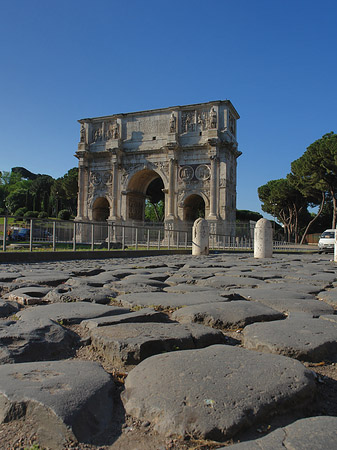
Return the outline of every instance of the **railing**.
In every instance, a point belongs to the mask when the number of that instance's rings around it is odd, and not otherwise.
[[[3,251],[25,249],[30,251],[46,249],[50,251],[65,250],[79,251],[84,250],[108,250],[119,249],[123,250],[130,249],[186,249],[191,246],[191,240],[188,231],[169,229],[163,226],[136,226],[120,224],[109,224],[105,222],[84,222],[53,220],[31,219],[20,226],[8,226],[8,220],[5,216],[2,230],[0,236]],[[3,239],[4,235],[8,239]]]
[[[20,224],[9,226],[8,217],[3,217],[3,227],[0,227],[0,244],[3,251],[14,250],[46,250],[50,251],[67,250],[73,251],[88,250],[111,250],[118,249],[122,250],[131,249],[135,250],[164,249],[186,249],[192,247],[192,227],[183,223],[183,229],[170,229],[162,224],[145,223],[141,225],[128,225],[116,223],[98,222],[83,222],[41,219],[30,219]],[[244,228],[239,228],[237,237],[226,234],[218,234],[210,233],[209,246],[210,250],[240,250],[253,251],[255,241],[248,237],[251,233],[243,234]],[[281,241],[274,241],[273,246],[274,250],[292,250],[296,248],[295,244]],[[8,239],[3,239],[4,235]]]

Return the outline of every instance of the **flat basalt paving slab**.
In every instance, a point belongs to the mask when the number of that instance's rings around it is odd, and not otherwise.
[[[304,293],[285,288],[286,289],[276,289],[270,285],[266,284],[256,288],[232,288],[222,294],[224,297],[233,298],[244,298],[248,300],[260,301],[264,300],[275,299],[283,300],[284,299],[315,299],[313,294]]]
[[[317,297],[321,300],[334,307],[337,307],[337,289],[336,287],[325,291],[322,291],[317,294]]]
[[[95,288],[95,287],[86,285],[84,281],[82,284],[73,286],[65,284],[57,287],[49,291],[47,295],[43,298],[46,302],[55,303],[82,302],[89,302],[101,304],[105,305],[110,303],[111,299],[117,296],[115,291],[109,288]]]
[[[162,292],[152,293],[154,292],[146,293],[125,294],[117,297],[117,299],[123,306],[128,307],[143,306],[161,308],[163,309],[178,308],[185,306],[210,302],[224,302],[228,300],[221,296],[221,291],[213,290],[207,290],[203,291],[199,291],[187,293],[170,293]]]
[[[22,283],[34,283],[42,285],[52,286],[56,286],[63,282],[66,282],[71,276],[71,272],[59,272],[51,270],[44,270],[46,271],[38,270],[34,270],[36,271],[28,272],[22,271],[22,277],[18,278],[16,281],[21,284]]]
[[[312,315],[313,316],[318,316],[324,314],[334,314],[334,308],[327,304],[314,298],[311,294],[303,294],[293,293],[283,290],[279,290],[273,291],[272,289],[260,288],[256,289],[242,289],[232,290],[223,294],[229,298],[243,298],[252,301],[261,303],[282,313],[297,312],[304,312]]]
[[[249,277],[243,277],[224,275],[218,275],[202,280],[197,280],[197,284],[201,286],[207,286],[218,289],[225,288],[236,286],[249,287],[255,287],[263,284],[263,281],[255,278]]]
[[[214,345],[204,349],[174,352],[151,357],[142,362],[129,373],[125,383],[125,390],[122,395],[124,406],[127,413],[141,420],[148,420],[159,433],[168,436],[189,436],[195,438],[223,441],[232,437],[240,431],[248,429],[267,417],[298,408],[311,401],[315,392],[314,374],[297,361],[277,355],[264,354],[226,345]]]
[[[38,319],[48,319],[66,324],[74,324],[79,323],[84,320],[108,316],[112,316],[129,313],[131,311],[127,308],[123,308],[115,306],[109,306],[89,303],[87,302],[72,302],[70,303],[57,303],[27,308],[16,314],[21,320],[28,321],[32,321]]]
[[[216,294],[217,290],[209,287],[207,286],[201,286],[197,284],[188,283],[184,283],[182,284],[178,284],[174,286],[165,287],[163,290],[166,292],[171,293],[180,293],[185,294],[183,293],[200,292],[208,292],[212,291]]]
[[[332,450],[336,448],[337,430],[337,417],[323,416],[300,419],[287,426],[280,428],[265,436],[259,439],[219,448],[218,450],[297,450]]]
[[[32,429],[37,431],[40,445],[50,449],[57,450],[65,447],[69,439],[87,442],[105,429],[111,420],[114,408],[112,395],[115,387],[110,375],[105,372],[97,363],[85,361],[55,361],[53,362],[40,362],[4,365],[0,366],[0,423],[9,422],[24,417],[32,421]]]
[[[92,348],[116,367],[132,366],[137,364],[144,359],[156,354],[166,352],[189,349],[200,348],[214,344],[224,344],[226,341],[225,337],[220,331],[199,325],[193,324],[165,323],[125,323],[101,327],[91,328],[91,334]]]
[[[172,319],[179,321],[181,323],[189,323],[194,322],[201,323],[207,326],[224,329],[233,328],[240,328],[255,322],[278,320],[285,318],[283,314],[268,307],[261,304],[242,300],[244,301],[220,302],[196,305],[182,308],[176,311],[172,315]]]
[[[316,319],[299,314],[282,321],[276,321],[272,323],[257,323],[247,326],[243,331],[244,338],[243,343],[245,348],[253,350],[279,354],[305,361],[318,362],[326,359],[330,360],[337,357],[337,324],[333,322],[316,318]]]
[[[11,316],[12,315],[19,311],[21,307],[17,302],[12,301],[8,301],[0,299],[0,318],[5,317]]]
[[[292,280],[287,280],[283,279],[281,280],[268,280],[267,282],[270,288],[276,290],[283,290],[297,292],[302,294],[306,294],[304,293],[315,295],[329,286],[329,284],[325,283],[317,284],[313,284],[308,282],[304,282]]]
[[[13,320],[5,321],[0,323],[0,364],[22,362],[60,359],[68,355],[73,353],[73,349],[77,340],[77,336],[57,323],[47,319],[28,320],[27,321],[19,320]]]
[[[31,286],[27,286],[17,289],[13,290],[8,293],[4,297],[11,301],[16,301],[22,305],[27,305],[38,304],[42,303],[44,298],[47,294],[52,288],[51,287],[35,286],[36,287]]]
[[[168,315],[162,312],[158,311],[151,308],[145,308],[135,311],[126,313],[115,315],[111,315],[104,317],[100,317],[92,319],[84,320],[81,323],[81,327],[85,328],[89,330],[93,328],[119,324],[124,323],[132,323],[155,322],[168,322],[169,320]]]

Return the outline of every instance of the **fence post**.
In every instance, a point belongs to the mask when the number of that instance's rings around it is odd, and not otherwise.
[[[93,252],[94,248],[94,223],[92,223],[91,226],[91,249]]]
[[[33,246],[33,219],[30,219],[30,232],[29,247],[29,251],[32,252]]]
[[[108,223],[108,231],[107,229],[108,233],[107,233],[108,235],[107,237],[108,241],[108,251],[110,251],[110,247],[111,231],[111,224]]]
[[[185,251],[187,248],[188,234],[187,230],[185,233]]]
[[[147,232],[147,250],[149,250],[150,236],[150,229],[148,229]]]
[[[170,238],[171,232],[169,229],[168,234],[168,250],[170,250]]]
[[[73,250],[75,253],[76,249],[76,222],[73,222]]]
[[[56,249],[56,221],[53,221],[53,251],[57,250]]]
[[[159,228],[158,235],[158,250],[160,250],[160,230]]]
[[[122,225],[122,250],[125,250],[125,227],[126,226]]]
[[[135,228],[135,249],[138,250],[138,228]]]
[[[6,249],[6,245],[7,231],[7,216],[4,217],[3,234],[3,250],[5,253]]]
[[[177,249],[179,249],[179,231],[177,231]]]

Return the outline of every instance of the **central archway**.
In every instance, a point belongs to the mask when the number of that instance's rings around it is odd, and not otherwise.
[[[163,192],[164,184],[160,176],[154,170],[145,169],[134,174],[129,183],[127,197],[127,219],[145,222],[145,202],[149,202],[153,207],[156,212],[156,206],[160,202],[165,202],[165,196]]]
[[[203,198],[199,195],[197,194],[193,194],[191,195],[185,199],[183,207],[183,220],[187,222],[193,222],[200,217],[204,218],[205,216],[205,202]]]

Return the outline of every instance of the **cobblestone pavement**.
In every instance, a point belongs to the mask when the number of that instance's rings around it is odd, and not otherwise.
[[[0,447],[4,449],[24,449],[39,445],[41,449],[118,450],[214,449],[236,445],[240,448],[334,448],[336,440],[337,402],[337,267],[329,254],[276,254],[270,259],[254,259],[251,254],[223,254],[196,257],[179,255],[21,264],[0,264]]]

